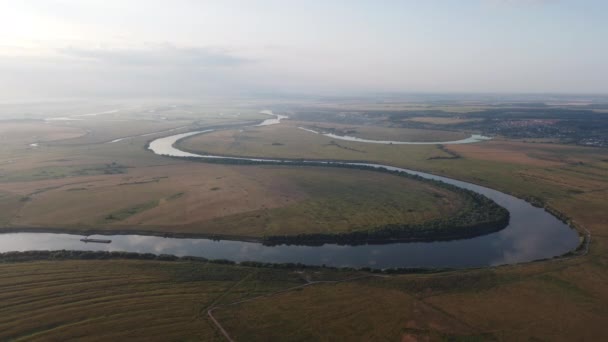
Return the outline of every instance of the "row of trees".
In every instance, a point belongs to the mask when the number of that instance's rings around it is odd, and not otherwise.
[[[151,260],[166,261],[189,260],[195,260],[208,261],[204,258],[192,257],[178,257],[174,255],[162,254],[158,255],[150,253],[140,253],[116,251],[91,251],[69,250],[56,250],[52,251],[44,250],[42,251],[8,252],[0,253],[0,262],[16,262],[36,260],[55,260],[72,259],[93,260],[116,259],[128,259]]]
[[[417,224],[392,224],[381,226],[366,230],[343,233],[328,234],[324,233],[277,236],[268,236],[264,238],[264,244],[271,245],[281,244],[318,245],[329,242],[334,243],[351,245],[375,243],[385,243],[399,241],[433,241],[450,240],[474,237],[498,231],[506,227],[509,222],[509,212],[492,201],[486,198],[472,198],[473,205],[451,217],[441,218]]]
[[[444,268],[402,268],[374,269],[367,267],[360,268],[344,267],[335,267],[323,265],[318,266],[299,263],[273,263],[250,261],[244,261],[240,263],[224,259],[207,259],[203,257],[185,256],[180,257],[172,255],[163,254],[159,255],[148,253],[92,251],[57,250],[55,251],[36,251],[10,252],[0,253],[0,262],[24,262],[36,260],[101,260],[118,259],[141,260],[149,260],[179,262],[201,262],[225,265],[239,265],[245,267],[299,270],[311,269],[309,270],[321,269],[345,271],[361,271],[373,273],[395,274],[402,273],[431,273],[449,270]]]

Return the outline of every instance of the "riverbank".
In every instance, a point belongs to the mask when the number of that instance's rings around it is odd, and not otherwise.
[[[300,237],[288,242],[280,235],[271,247],[258,243],[226,240],[222,241],[183,238],[175,239],[155,233],[154,237],[125,234],[123,239],[116,239],[112,247],[128,251],[145,249],[159,253],[186,253],[189,249],[201,256],[213,258],[222,257],[228,253],[236,260],[243,261],[255,260],[261,262],[298,262],[310,264],[325,264],[330,260],[335,266],[362,265],[373,265],[378,268],[451,266],[456,267],[489,266],[508,264],[555,257],[575,249],[580,241],[567,226],[542,209],[533,207],[525,202],[494,190],[456,180],[380,164],[354,163],[336,161],[286,160],[193,155],[188,157],[192,160],[219,163],[293,166],[296,170],[301,165],[359,169],[366,172],[373,171],[401,173],[447,184],[483,195],[493,200],[495,204],[508,210],[510,219],[506,228],[496,225],[476,226],[469,223],[470,231],[477,234],[484,229],[500,227],[498,231],[464,239],[424,243],[419,241],[440,241],[436,229],[431,230],[433,234],[426,233],[422,236],[398,236],[403,229],[412,227],[395,226],[383,227],[388,229],[377,229],[381,239],[368,233],[358,237],[354,245],[350,236],[329,240],[324,236]],[[157,139],[149,144],[150,149],[156,149],[157,155],[175,154],[174,143],[187,136],[201,133],[197,131]],[[53,240],[56,247],[66,249],[81,248],[83,244],[75,244],[69,241],[57,241],[56,237],[44,237]],[[46,247],[30,235],[23,244],[23,249]],[[315,246],[285,245],[285,243],[301,243],[305,241]],[[383,239],[391,244],[377,245],[371,244]],[[477,212],[473,218],[486,223],[492,220],[480,220]],[[248,252],[239,255],[234,252],[244,250]],[[535,229],[528,229],[531,222],[535,224]],[[188,158],[172,156],[182,161]],[[167,198],[173,198],[175,194],[168,193]],[[218,235],[205,235],[214,239]],[[447,234],[447,238],[452,239],[454,235]],[[274,235],[264,235],[262,239]]]
[[[361,161],[360,159],[352,159],[356,155],[342,156],[343,149],[338,154],[340,159],[322,158],[316,158],[317,146],[322,142],[309,139],[305,140],[311,144],[310,151],[300,144],[300,138],[294,140],[297,148],[303,148],[300,152],[301,157],[295,158],[281,158],[274,155],[277,151],[266,151],[273,154],[273,157],[260,157],[258,152],[264,150],[251,149],[251,154],[218,154],[194,148],[185,142],[195,138],[200,134],[195,134],[178,139],[174,145],[176,150],[184,151],[193,156],[197,155],[207,157],[206,162],[213,162],[213,158],[225,158],[226,162],[239,164],[238,160],[253,160],[268,163],[279,161],[298,163],[303,162],[326,164],[333,163],[366,164],[382,165],[399,169],[404,163],[399,160],[399,154],[393,154],[397,151],[395,146],[386,151],[392,151],[390,155],[395,158],[395,163],[388,163],[384,161],[385,157],[383,153],[373,153],[374,156],[381,155],[380,162]],[[454,169],[461,169],[478,168],[499,175],[494,181],[502,182],[504,177],[502,173],[511,169],[512,165],[506,165],[501,169],[485,170],[487,166],[471,160],[471,155],[465,157],[451,150],[445,151],[444,146],[439,144],[439,149],[448,156],[431,156],[422,158],[422,165],[419,161],[413,162],[415,167],[407,169],[434,175],[438,177],[447,177],[483,187],[487,187],[491,180],[473,177],[469,174],[453,177],[452,173],[437,167],[446,166],[456,159],[458,164],[465,164],[461,166],[453,166]],[[543,208],[578,232],[582,238],[589,235],[586,228],[579,223],[575,224],[569,219],[562,219],[569,216],[563,213],[564,209],[556,209],[545,200],[540,199],[537,195],[522,195],[521,191],[514,190],[522,182],[510,183],[510,188],[500,187],[501,192],[520,198],[537,207]],[[282,141],[289,138],[284,135],[269,131],[261,141],[259,135],[255,135],[254,143],[259,145],[273,141]],[[482,145],[459,144],[463,149],[480,150],[490,146]],[[363,152],[370,152],[365,150],[359,150],[358,144],[347,148],[352,151]],[[553,156],[543,156],[543,160],[551,158]],[[402,151],[409,155],[413,150]],[[569,190],[567,194],[572,194],[576,190]],[[540,155],[546,154],[548,151],[542,151]],[[560,146],[551,146],[559,150]],[[580,161],[576,165],[585,165]],[[534,161],[535,166],[540,161]],[[551,190],[557,189],[552,185]],[[508,152],[504,151],[497,155]],[[291,142],[286,144],[292,146]],[[495,142],[501,145],[502,142]],[[198,158],[191,158],[192,161]],[[529,156],[524,156],[529,159]]]

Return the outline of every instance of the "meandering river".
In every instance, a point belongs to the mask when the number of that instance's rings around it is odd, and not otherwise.
[[[498,232],[468,239],[436,242],[402,242],[386,244],[349,246],[333,244],[325,244],[321,246],[301,246],[289,245],[267,246],[253,242],[202,239],[198,238],[166,238],[154,236],[130,235],[103,236],[112,240],[112,244],[86,244],[80,241],[81,236],[65,234],[41,233],[10,233],[0,235],[0,252],[10,251],[71,249],[76,250],[100,250],[199,256],[214,259],[227,259],[235,261],[290,262],[317,265],[382,268],[419,267],[478,267],[517,263],[558,256],[576,248],[579,242],[578,233],[541,208],[537,208],[522,200],[490,188],[435,175],[386,165],[366,163],[350,163],[338,161],[332,161],[325,164],[341,164],[362,165],[405,172],[423,177],[442,181],[483,194],[510,211],[510,223],[506,228]],[[213,130],[203,130],[174,135],[154,140],[149,145],[149,149],[156,154],[177,157],[227,159],[222,156],[196,154],[180,150],[174,146],[178,140],[198,134],[203,134]],[[229,159],[276,162],[282,160],[287,166],[291,161],[285,160],[235,157]],[[276,124],[284,117],[273,119]],[[308,161],[315,164],[319,161]]]

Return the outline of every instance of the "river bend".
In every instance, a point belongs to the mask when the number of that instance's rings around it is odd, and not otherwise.
[[[0,235],[0,252],[34,250],[54,250],[59,249],[125,251],[129,252],[199,256],[211,259],[229,259],[237,262],[252,261],[283,263],[288,262],[341,267],[402,268],[415,267],[447,267],[458,268],[491,266],[518,263],[559,256],[576,248],[580,240],[577,232],[541,208],[535,207],[523,200],[487,187],[422,172],[385,165],[369,163],[354,163],[338,161],[325,161],[324,164],[339,164],[362,165],[409,173],[430,179],[438,180],[485,195],[510,211],[510,222],[506,228],[497,232],[468,239],[434,242],[404,242],[350,246],[333,244],[325,244],[321,246],[303,246],[289,245],[267,246],[260,243],[224,240],[220,241],[198,238],[165,238],[156,236],[132,235],[103,236],[112,240],[112,244],[84,244],[78,235],[47,233],[9,233]],[[156,139],[147,146],[151,151],[162,156],[216,159],[246,160],[260,162],[282,162],[289,166],[290,160],[218,156],[197,154],[180,150],[175,146],[177,141],[194,135],[207,133],[213,130],[200,130]],[[264,121],[268,124],[276,124],[285,116],[277,117],[274,122]],[[312,159],[310,163],[320,164]]]

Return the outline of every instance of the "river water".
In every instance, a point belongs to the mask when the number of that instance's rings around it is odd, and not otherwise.
[[[467,144],[480,142],[482,141],[491,140],[491,138],[482,135],[474,134],[467,138],[459,140],[452,141],[432,142],[427,142],[401,141],[379,140],[364,139],[357,137],[345,135],[338,135],[331,133],[324,133],[320,132],[310,129],[302,127],[298,127],[299,129],[315,134],[319,134],[331,138],[341,140],[366,143],[379,144],[402,145],[433,145],[442,144],[446,145],[459,144]]]
[[[491,266],[524,262],[561,255],[576,248],[579,242],[578,233],[541,208],[537,208],[522,200],[498,191],[470,183],[410,170],[384,165],[364,163],[348,163],[335,161],[326,164],[338,163],[369,166],[404,172],[442,181],[483,194],[510,211],[510,223],[506,228],[498,232],[467,239],[436,242],[404,242],[385,244],[350,246],[331,244],[319,246],[299,246],[291,245],[265,246],[261,243],[193,238],[170,238],[136,235],[118,235],[102,236],[112,240],[111,244],[82,243],[78,235],[46,233],[9,233],[0,235],[0,252],[34,250],[55,250],[59,249],[125,251],[129,252],[199,256],[211,259],[227,259],[235,261],[253,261],[283,263],[290,262],[314,265],[384,268],[427,267],[451,267],[455,268]],[[201,155],[179,150],[174,145],[178,140],[197,134],[203,134],[213,130],[207,130],[178,134],[154,140],[149,145],[149,149],[156,154],[179,157],[214,158],[227,158],[213,155]],[[270,159],[230,157],[234,159],[261,161],[279,161]],[[284,161],[287,166],[290,161]]]

